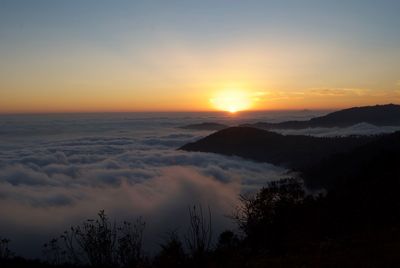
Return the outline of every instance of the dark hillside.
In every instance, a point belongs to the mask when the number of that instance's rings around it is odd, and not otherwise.
[[[278,165],[282,165],[294,169],[302,169],[308,166],[312,166],[325,158],[336,153],[346,152],[356,147],[365,144],[377,138],[375,137],[357,137],[335,138],[321,138],[297,135],[289,135],[287,136],[255,128],[245,127],[231,127],[212,134],[196,142],[185,145],[179,149],[190,151],[196,151],[217,153],[227,155],[234,155],[262,162],[267,162]]]

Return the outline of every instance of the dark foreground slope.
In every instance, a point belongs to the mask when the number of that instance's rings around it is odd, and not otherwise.
[[[277,123],[260,122],[258,123],[244,125],[248,126],[266,129],[296,129],[322,127],[346,127],[364,122],[378,126],[396,126],[400,125],[400,105],[390,104],[385,105],[368,106],[360,107],[355,107],[334,112],[320,117],[316,117],[306,121],[288,121]]]
[[[334,138],[325,138],[296,135],[290,135],[286,136],[260,129],[248,127],[231,127],[212,134],[196,142],[187,144],[180,148],[187,151],[193,151],[208,152],[238,156],[261,162],[267,162],[278,165],[282,165],[286,167],[298,170],[311,166],[317,163],[321,160],[333,154],[347,152],[354,148],[367,143],[377,138],[375,137],[356,137]]]
[[[283,158],[301,162],[301,152],[305,158],[325,152],[325,157],[319,161],[314,157],[314,164],[302,168],[300,175],[307,187],[326,190],[324,195],[306,195],[301,185],[288,183],[284,180],[271,184],[264,188],[253,198],[244,199],[244,217],[238,217],[239,225],[246,235],[240,250],[246,248],[256,263],[255,267],[399,267],[400,261],[398,251],[400,241],[400,132],[369,138],[349,138],[323,139],[294,136],[282,136],[270,132],[245,128],[232,128],[209,136],[199,142],[186,146],[195,150],[217,148],[220,152],[245,156],[256,160],[271,159],[277,155]],[[290,148],[296,153],[291,155]],[[231,256],[235,256],[239,253],[235,252]]]
[[[244,227],[248,230],[247,242],[258,249],[263,247],[273,250],[279,248],[283,251],[274,255],[282,257],[287,260],[292,259],[292,263],[283,263],[279,260],[281,267],[300,267],[299,262],[304,261],[303,267],[400,267],[400,258],[397,252],[400,245],[400,132],[382,136],[370,142],[355,148],[345,153],[331,155],[321,162],[304,170],[300,175],[308,186],[326,189],[323,195],[310,195],[305,198],[301,196],[301,187],[291,187],[283,181],[277,183],[261,190],[256,197],[247,202],[249,208]],[[274,267],[270,259],[265,262]],[[274,242],[269,245],[265,243],[269,240]]]
[[[309,187],[317,188],[320,187],[334,191],[348,192],[349,195],[353,192],[362,190],[361,186],[366,187],[371,187],[378,191],[383,186],[384,190],[387,194],[392,193],[398,196],[400,189],[400,131],[392,134],[383,135],[370,142],[356,148],[348,152],[336,154],[324,159],[318,164],[303,170],[302,176],[306,181]],[[369,198],[377,198],[371,196]]]

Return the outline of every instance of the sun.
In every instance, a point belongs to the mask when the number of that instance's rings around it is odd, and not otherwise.
[[[250,108],[252,103],[251,99],[249,95],[246,91],[242,90],[222,90],[224,91],[217,92],[213,98],[209,100],[217,110],[226,111],[231,113],[235,113],[241,111],[246,110]]]

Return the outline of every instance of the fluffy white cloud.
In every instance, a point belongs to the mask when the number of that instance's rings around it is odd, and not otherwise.
[[[239,158],[202,153],[185,152],[175,149],[210,133],[205,131],[189,131],[176,128],[182,125],[207,121],[214,121],[231,125],[259,121],[278,121],[310,118],[312,113],[283,114],[279,112],[246,114],[238,118],[218,117],[214,114],[205,114],[200,117],[188,114],[177,114],[173,119],[154,115],[106,115],[102,116],[86,115],[63,117],[48,116],[36,117],[0,117],[0,235],[11,237],[16,252],[30,256],[39,256],[41,251],[40,245],[48,239],[60,233],[69,226],[80,223],[87,218],[93,217],[102,208],[113,218],[131,220],[141,215],[147,223],[145,238],[147,248],[155,248],[164,232],[172,230],[186,231],[188,207],[195,204],[211,207],[213,217],[214,233],[232,227],[232,221],[225,216],[231,213],[237,204],[239,193],[257,190],[269,181],[289,176],[286,170],[269,164],[256,163]],[[304,134],[318,136],[334,136],[391,132],[398,129],[389,127],[381,128],[366,124],[361,124],[345,129],[328,129],[280,130],[285,134]]]
[[[77,224],[87,218],[94,217],[100,209],[104,209],[111,217],[121,220],[126,219],[131,220],[139,216],[143,217],[147,223],[145,236],[147,249],[156,248],[160,238],[166,231],[178,229],[181,233],[186,231],[187,212],[189,205],[200,204],[211,207],[215,234],[226,228],[232,227],[232,221],[225,216],[231,213],[235,207],[240,193],[256,190],[270,181],[287,175],[285,170],[272,165],[255,163],[238,158],[201,153],[190,153],[176,150],[179,146],[198,138],[206,132],[191,132],[168,127],[158,128],[143,127],[130,130],[120,122],[116,130],[114,125],[108,130],[94,135],[94,130],[90,129],[80,134],[82,125],[66,127],[62,126],[63,133],[52,134],[52,131],[41,130],[38,136],[33,135],[40,125],[29,124],[23,131],[8,126],[10,134],[20,131],[25,135],[0,134],[4,138],[0,144],[0,213],[2,217],[0,224],[0,234],[11,238],[17,252],[29,256],[39,256],[41,250],[40,245],[52,236],[56,236],[71,225]],[[42,124],[54,126],[58,124],[46,122]]]

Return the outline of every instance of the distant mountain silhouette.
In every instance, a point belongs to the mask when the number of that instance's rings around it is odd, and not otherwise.
[[[368,106],[360,107],[355,107],[330,113],[324,116],[316,117],[306,121],[288,121],[277,123],[260,122],[253,124],[246,124],[242,126],[245,126],[255,127],[265,129],[296,129],[322,127],[346,127],[360,123],[367,123],[379,126],[400,126],[400,105],[390,104],[385,105]]]
[[[180,127],[180,128],[184,129],[199,130],[220,130],[230,127],[228,126],[223,124],[211,122],[206,122],[198,124],[193,124]]]
[[[302,169],[320,162],[323,159],[337,153],[347,152],[357,147],[376,139],[377,137],[356,136],[352,137],[332,138],[326,138],[296,135],[283,135],[261,129],[248,127],[231,127],[212,134],[198,141],[184,145],[180,149],[188,151],[196,151],[217,153],[227,155],[234,155],[262,162],[268,162],[273,164],[280,165],[297,170]]]

